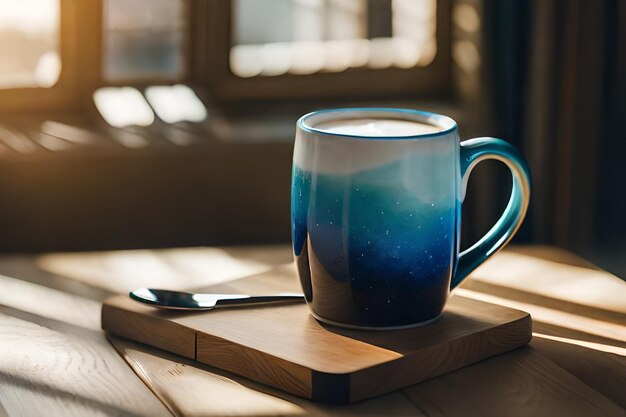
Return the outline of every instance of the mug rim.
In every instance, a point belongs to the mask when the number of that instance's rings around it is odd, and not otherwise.
[[[306,114],[299,118],[297,122],[297,127],[305,132],[321,134],[321,135],[338,137],[355,139],[374,140],[406,140],[428,138],[443,136],[455,131],[458,127],[457,123],[451,118],[447,116],[435,113],[420,110],[400,108],[357,107],[353,108],[337,108],[314,111]],[[341,133],[333,133],[308,125],[306,121],[312,117],[333,113],[339,114],[352,113],[393,113],[397,115],[417,116],[417,120],[409,118],[405,119],[422,123],[434,125],[442,129],[438,132],[413,135],[389,136],[366,136]]]

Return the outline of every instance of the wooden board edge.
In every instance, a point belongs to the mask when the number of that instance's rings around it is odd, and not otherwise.
[[[104,331],[127,339],[142,343],[192,359],[196,359],[196,331],[175,322],[151,316],[119,307],[113,303],[117,297],[113,297],[103,302],[101,313],[101,326]],[[157,327],[160,329],[160,334],[151,330]],[[159,336],[167,333],[167,338]]]
[[[313,371],[306,367],[249,347],[244,347],[234,342],[215,336],[203,333],[197,333],[196,360],[205,364],[213,366],[270,386],[274,387],[304,398],[313,399]]]
[[[381,395],[419,383],[438,376],[513,350],[528,344],[532,337],[532,319],[529,313],[518,310],[525,314],[521,317],[477,333],[473,333],[449,342],[445,348],[436,345],[425,348],[397,360],[388,362],[350,374],[349,397],[350,403]],[[379,383],[372,385],[372,380]],[[468,345],[475,349],[467,349]],[[429,364],[426,368],[422,364]]]

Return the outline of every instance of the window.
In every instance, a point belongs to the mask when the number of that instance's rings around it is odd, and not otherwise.
[[[98,74],[96,69],[99,64],[98,49],[93,47],[100,39],[98,33],[100,26],[100,2],[94,1],[55,0],[0,0],[0,50],[2,54],[0,61],[0,116],[8,112],[31,112],[53,110],[60,111],[81,107],[86,91],[92,88]]]
[[[179,0],[104,0],[104,23],[104,78],[108,81],[125,81],[137,79],[156,79],[177,80],[184,74],[185,66],[184,58],[186,38],[185,33],[186,26],[185,3]]]
[[[369,99],[379,96],[417,95],[445,93],[450,86],[450,0],[233,0],[208,3],[197,15],[197,24],[209,23],[211,27],[202,47],[207,57],[199,63],[198,77],[208,85],[214,97],[225,101],[248,99]]]
[[[144,96],[149,85],[194,85],[218,104],[234,100],[299,99],[370,99],[378,96],[440,94],[448,89],[450,72],[450,0],[109,0],[87,1],[65,0],[0,0],[0,45],[3,55],[0,65],[0,110],[82,108],[100,87],[134,87]],[[172,120],[198,120],[204,118],[195,103],[183,112],[160,111]],[[188,90],[177,87],[169,90],[152,90],[150,104],[159,103],[165,108],[163,97],[169,94],[191,97]]]
[[[234,21],[232,45],[229,58],[231,71],[239,77],[266,76],[275,76],[287,73],[296,74],[310,74],[318,72],[339,72],[352,68],[363,68],[382,69],[391,67],[410,68],[431,64],[436,52],[436,0],[396,0],[386,1],[348,0],[268,0],[261,2],[257,0],[235,0],[233,4]],[[276,24],[267,24],[272,19]]]
[[[0,4],[0,50],[2,54],[0,61],[0,89],[31,87],[39,87],[48,88],[52,86],[58,81],[61,69],[60,48],[60,0],[2,0]]]

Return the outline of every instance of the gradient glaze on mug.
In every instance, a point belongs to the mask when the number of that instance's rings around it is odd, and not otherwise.
[[[297,139],[294,155],[292,190],[292,228],[294,251],[304,292],[314,314],[325,320],[354,326],[371,327],[401,326],[429,321],[440,315],[447,299],[457,251],[458,216],[459,210],[458,138],[455,131],[441,134],[421,136],[411,139],[342,137],[338,135],[310,134]]]

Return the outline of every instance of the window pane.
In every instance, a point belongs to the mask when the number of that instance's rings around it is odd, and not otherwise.
[[[375,69],[392,67],[409,68],[428,65],[434,58],[436,51],[436,0],[233,0],[234,11],[233,42],[230,54],[230,67],[234,74],[244,77],[281,75],[285,73],[308,74],[319,72],[338,72],[353,68],[367,67]]]
[[[104,0],[104,77],[111,81],[122,81],[142,79],[178,79],[184,74],[184,58],[186,18],[183,0]]]
[[[59,53],[59,36],[60,0],[0,0],[0,50],[2,54],[0,61],[0,88],[39,87],[50,87],[56,83],[60,75],[61,65]]]

